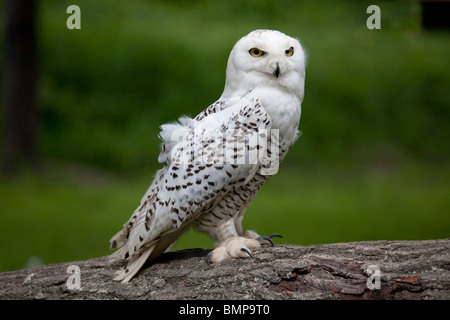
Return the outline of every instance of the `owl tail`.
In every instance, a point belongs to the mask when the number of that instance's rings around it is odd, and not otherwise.
[[[141,268],[147,260],[154,249],[156,245],[156,242],[154,245],[132,256],[131,256],[130,260],[125,268],[117,272],[116,273],[116,277],[113,279],[120,282],[125,283],[129,282],[132,278]]]
[[[141,268],[147,260],[153,261],[170,248],[171,246],[181,234],[187,230],[186,228],[171,232],[159,237],[140,250],[132,253],[130,256],[129,253],[128,243],[111,255],[112,260],[127,260],[128,262],[127,266],[123,269],[117,272],[114,280],[126,283],[130,281],[133,277]]]

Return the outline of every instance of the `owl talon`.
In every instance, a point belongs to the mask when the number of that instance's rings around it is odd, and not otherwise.
[[[206,259],[206,263],[208,264],[209,267],[211,265],[210,258],[213,252],[213,250],[211,250],[206,256],[205,261]]]
[[[285,238],[283,236],[277,233],[274,233],[268,236],[267,237],[271,239],[274,237]]]
[[[240,251],[244,252],[250,256],[252,259],[253,257],[250,251],[246,248],[241,248]]]
[[[263,240],[265,240],[269,242],[272,247],[274,246],[274,244],[270,237],[271,236],[260,236],[255,239],[256,240],[260,242]]]
[[[261,243],[261,241],[265,240],[269,242],[272,247],[274,246],[274,244],[272,240],[270,240],[274,237],[278,237],[283,238],[283,236],[277,233],[273,233],[268,236],[258,236],[258,237],[254,239],[258,241]]]

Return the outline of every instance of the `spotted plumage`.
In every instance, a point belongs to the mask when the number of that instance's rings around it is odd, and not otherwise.
[[[137,273],[146,260],[153,260],[169,248],[180,235],[191,227],[198,231],[207,233],[219,243],[208,259],[213,263],[229,258],[251,256],[251,248],[259,246],[258,235],[253,232],[244,232],[242,225],[244,212],[267,179],[278,171],[278,166],[297,137],[304,89],[305,59],[302,47],[298,41],[278,31],[257,30],[239,40],[233,48],[228,63],[225,90],[219,99],[194,118],[182,117],[177,122],[162,125],[159,136],[162,141],[161,152],[158,159],[165,166],[156,173],[154,180],[131,217],[121,230],[111,240],[111,249],[118,249],[114,256],[126,260],[127,264],[115,279],[126,283]]]

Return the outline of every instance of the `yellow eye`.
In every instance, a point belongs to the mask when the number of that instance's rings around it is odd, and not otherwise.
[[[253,48],[249,50],[250,55],[254,57],[261,57],[265,52],[257,48]]]
[[[291,47],[287,50],[285,50],[286,57],[287,56],[292,56],[294,53],[294,49],[295,48]]]

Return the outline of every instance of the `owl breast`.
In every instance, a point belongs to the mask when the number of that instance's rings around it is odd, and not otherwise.
[[[301,113],[301,102],[298,96],[294,94],[289,94],[284,91],[277,88],[265,87],[254,89],[254,93],[260,100],[264,109],[268,113],[271,118],[272,124],[272,129],[277,129],[279,132],[280,141],[286,141],[289,145],[293,143],[297,136]]]

